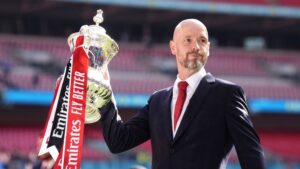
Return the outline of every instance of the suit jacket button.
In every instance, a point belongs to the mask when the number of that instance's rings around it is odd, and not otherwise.
[[[175,151],[174,147],[173,149],[172,147],[170,150],[170,153],[174,153]]]

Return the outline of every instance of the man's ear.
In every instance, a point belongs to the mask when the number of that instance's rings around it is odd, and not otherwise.
[[[173,55],[176,55],[176,49],[175,42],[172,40],[170,40],[169,44],[170,50]]]
[[[210,41],[208,41],[208,53],[207,53],[209,57],[210,53]]]

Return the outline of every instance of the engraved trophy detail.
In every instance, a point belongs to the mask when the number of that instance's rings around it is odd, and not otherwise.
[[[102,10],[97,10],[97,14],[92,18],[96,25],[83,25],[80,29],[80,31],[72,34],[68,37],[68,43],[70,47],[71,52],[73,53],[75,49],[75,45],[77,37],[84,36],[84,40],[83,47],[89,58],[88,78],[87,91],[86,106],[85,119],[85,123],[93,123],[99,120],[101,116],[98,109],[102,106],[106,104],[110,99],[104,97],[111,97],[111,88],[109,82],[109,78],[107,73],[108,65],[112,58],[118,53],[119,49],[117,44],[110,36],[106,34],[106,30],[102,27],[98,25],[103,22]]]

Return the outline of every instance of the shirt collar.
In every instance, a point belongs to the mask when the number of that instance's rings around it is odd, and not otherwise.
[[[203,66],[200,70],[189,77],[185,80],[188,84],[188,87],[195,88],[197,87],[202,78],[206,75],[206,72]],[[181,81],[183,81],[179,78],[178,74],[174,84],[174,88],[178,89],[177,88],[177,84]]]

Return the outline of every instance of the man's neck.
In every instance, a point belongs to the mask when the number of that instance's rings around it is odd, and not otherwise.
[[[198,69],[191,69],[193,70],[189,69],[185,69],[181,70],[178,71],[178,75],[181,80],[185,80],[200,70],[202,68]]]

